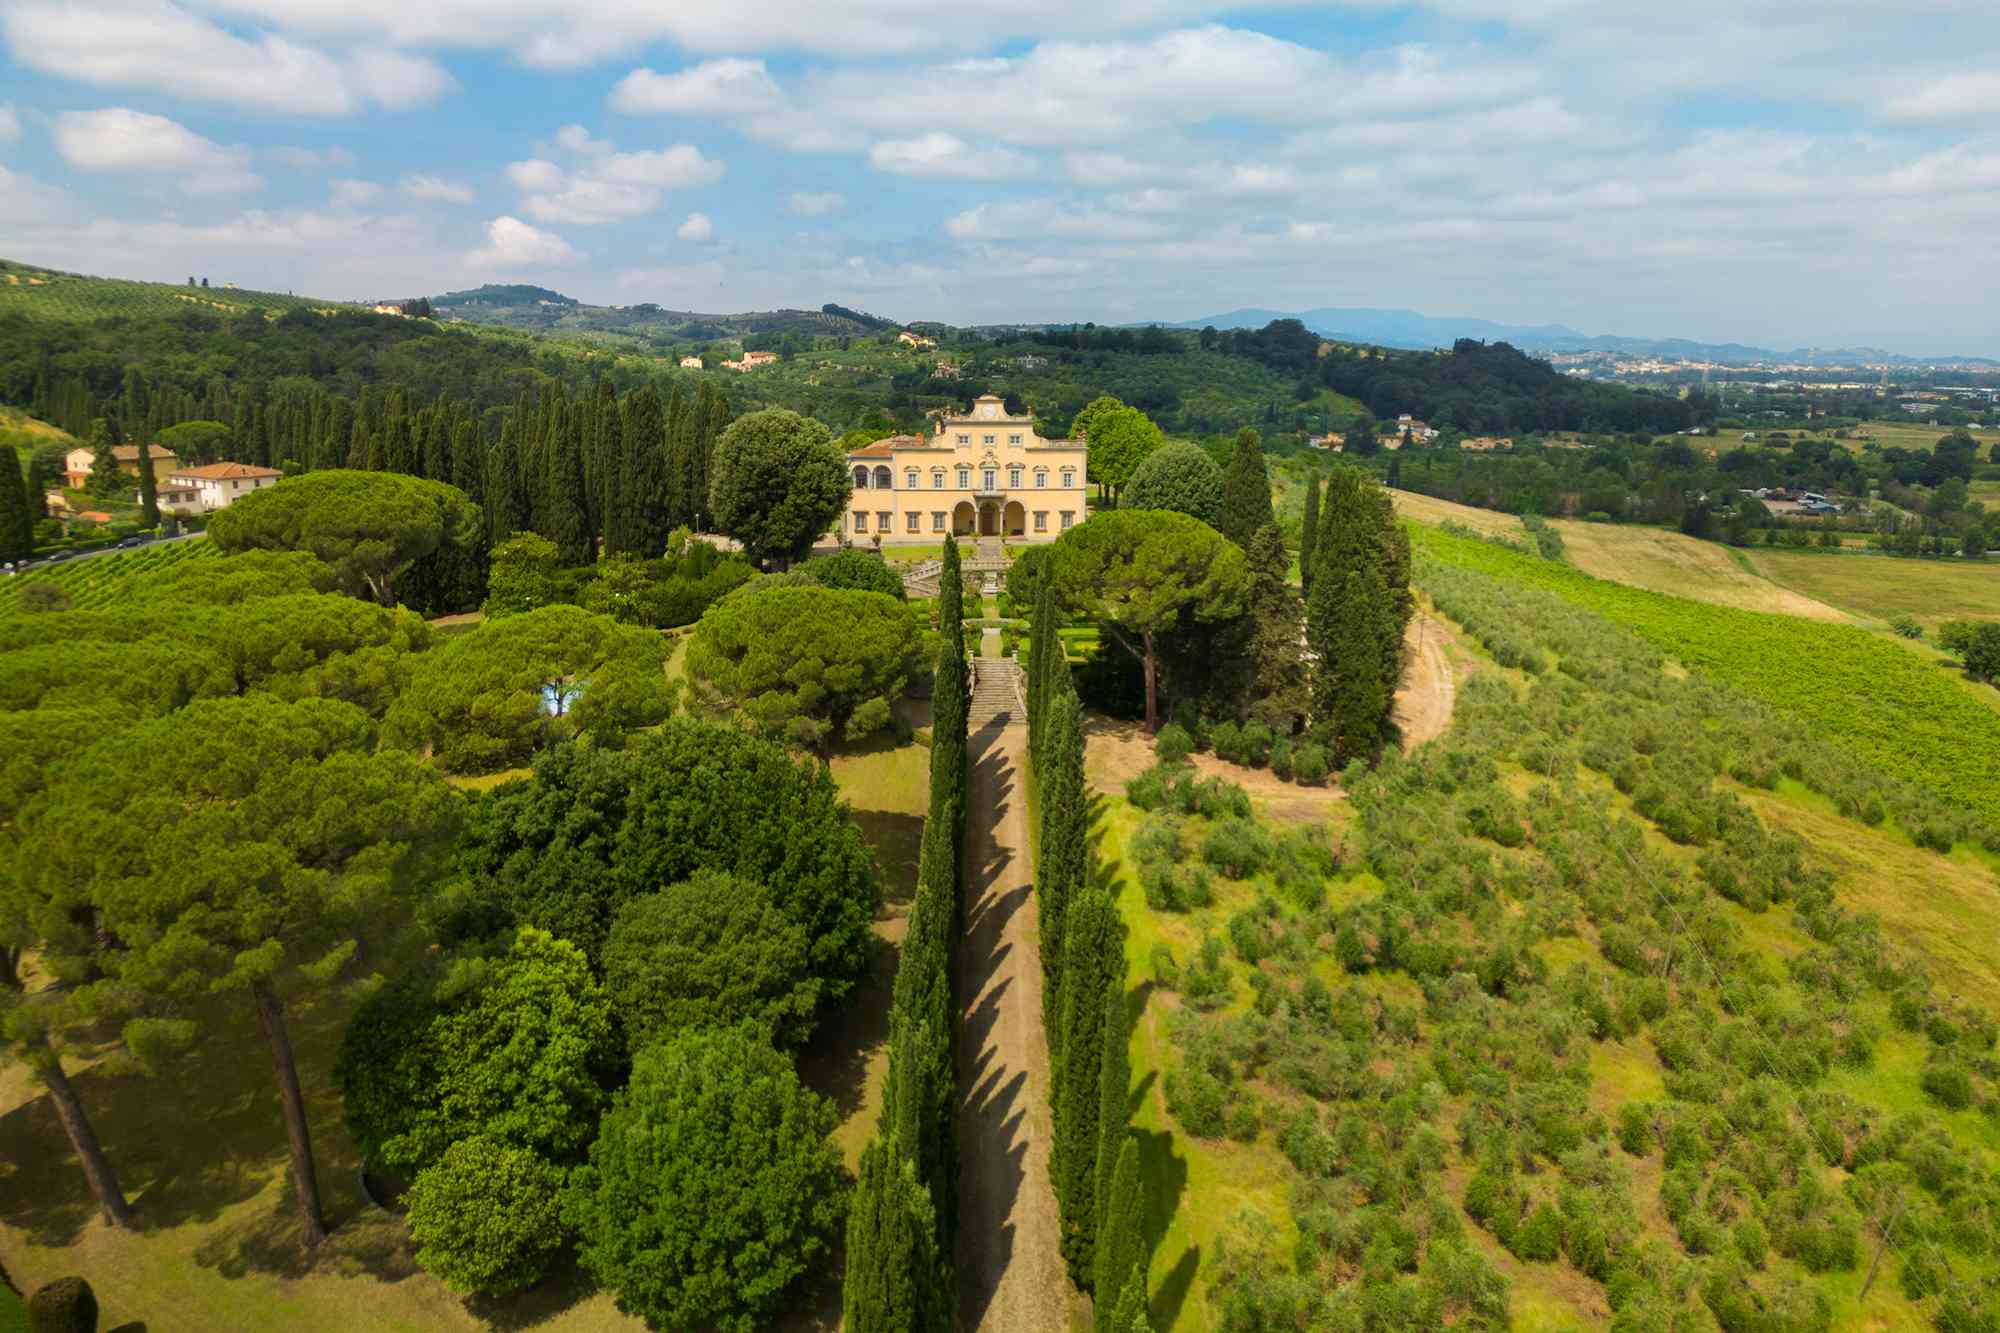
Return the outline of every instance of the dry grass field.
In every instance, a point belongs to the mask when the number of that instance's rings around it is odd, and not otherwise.
[[[1583,572],[1611,581],[1718,605],[1835,621],[1846,619],[1840,611],[1822,602],[1780,586],[1742,566],[1724,545],[1692,539],[1674,531],[1641,526],[1558,520],[1551,524],[1562,536],[1568,561]]]
[[[1835,555],[1759,548],[1747,554],[1750,561],[1767,579],[1795,593],[1864,618],[1885,623],[1900,615],[1911,615],[1932,632],[1941,621],[1964,618],[2000,618],[2000,562],[1969,563],[1961,560],[1925,560],[1856,553]]]
[[[1496,536],[1523,542],[1527,541],[1527,535],[1518,518],[1511,514],[1468,506],[1407,491],[1398,490],[1391,493],[1397,514],[1405,519],[1435,525],[1451,522],[1459,524],[1482,536]]]

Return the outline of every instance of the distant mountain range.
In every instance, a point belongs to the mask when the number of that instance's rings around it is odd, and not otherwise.
[[[671,310],[652,303],[617,306],[592,306],[547,288],[515,284],[488,284],[478,288],[447,293],[429,298],[434,313],[475,323],[546,332],[620,333],[665,344],[787,332],[810,334],[861,335],[898,327],[894,322],[830,303],[819,310],[786,310],[717,314]]]
[[[1562,325],[1513,325],[1472,317],[1437,317],[1412,311],[1368,308],[1319,308],[1294,312],[1249,308],[1179,322],[1160,322],[1161,327],[1198,330],[1202,328],[1260,328],[1274,320],[1293,318],[1324,338],[1416,350],[1448,347],[1460,338],[1507,342],[1522,350],[1542,353],[1569,352],[1602,352],[1737,364],[1778,361],[1824,366],[1850,366],[1862,364],[1953,365],[1974,368],[2000,368],[2000,362],[1976,356],[1910,357],[1872,348],[1805,348],[1782,351],[1734,343],[1715,344],[1676,338],[1646,338],[1586,334]]]

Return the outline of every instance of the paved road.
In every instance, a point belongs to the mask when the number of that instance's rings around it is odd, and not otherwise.
[[[961,963],[966,998],[960,1052],[961,1069],[959,1277],[960,1327],[980,1333],[1060,1333],[1068,1327],[1069,1289],[1059,1247],[1059,1224],[1048,1172],[1052,1132],[1048,1100],[1048,1062],[1041,1021],[1041,980],[1024,789],[1026,727],[991,721],[971,737],[968,826],[968,897]]]
[[[110,546],[76,554],[65,561],[50,563],[45,561],[39,562],[31,569],[18,567],[14,572],[19,574],[44,572],[87,559],[129,551],[136,551],[174,542],[193,540],[207,534],[198,532],[188,532],[176,537],[160,539],[133,547]]]

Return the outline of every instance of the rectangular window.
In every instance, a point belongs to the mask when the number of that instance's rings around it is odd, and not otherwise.
[[[887,535],[892,532],[892,516],[890,512],[883,511],[877,513],[877,531]]]
[[[946,513],[939,511],[933,511],[932,516],[932,529],[935,533],[944,531],[945,527]]]
[[[1062,530],[1067,530],[1072,526],[1073,520],[1073,511],[1062,511],[1060,517],[1060,526]]]
[[[970,444],[970,434],[961,433],[957,435],[956,440],[957,444],[962,446]]]
[[[1022,469],[1017,466],[1009,468],[1008,475],[1010,488],[1019,488],[1022,484]]]
[[[1073,471],[1066,469],[1061,473],[1061,486],[1065,489],[1073,488]]]
[[[1047,528],[1046,522],[1047,518],[1047,511],[1035,511],[1034,516],[1034,530],[1038,532],[1045,532]]]
[[[920,513],[912,512],[906,515],[907,520],[906,527],[908,533],[915,534],[920,532]]]
[[[868,518],[867,512],[857,510],[854,514],[854,529],[858,532],[867,532]]]
[[[1035,474],[1035,484],[1036,488],[1045,488],[1047,480],[1047,472],[1038,470]]]
[[[1008,441],[1009,445],[1021,445],[1023,442],[1023,435],[1019,433],[1009,434]]]
[[[981,441],[985,445],[991,445],[996,442],[997,436],[993,434],[984,434]]]
[[[967,489],[970,485],[970,468],[960,467],[957,471],[957,489]]]
[[[982,470],[983,486],[986,491],[994,491],[997,487],[997,469],[987,468]]]

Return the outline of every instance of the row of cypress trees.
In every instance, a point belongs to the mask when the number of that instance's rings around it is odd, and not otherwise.
[[[1054,595],[1046,585],[1038,597],[1031,629],[1028,690],[1030,759],[1038,798],[1039,836],[1036,885],[1044,983],[1043,1016],[1050,1053],[1054,1134],[1050,1169],[1060,1217],[1062,1251],[1072,1282],[1094,1293],[1097,1333],[1129,1333],[1147,1329],[1147,1247],[1142,1228],[1144,1208],[1138,1146],[1130,1131],[1130,1035],[1124,929],[1108,886],[1094,874],[1089,840],[1090,794],[1085,778],[1081,706],[1059,635]]]
[[[957,544],[947,536],[937,602],[941,638],[934,680],[930,802],[921,848],[918,884],[899,963],[890,1015],[890,1053],[879,1132],[863,1153],[848,1221],[844,1316],[846,1333],[913,1333],[954,1327],[958,1171],[956,1053],[959,982],[957,967],[965,816],[970,692],[962,620],[962,577]]]
[[[1373,757],[1385,741],[1391,704],[1402,670],[1404,633],[1415,606],[1410,584],[1411,559],[1408,538],[1395,517],[1389,493],[1359,469],[1337,467],[1328,476],[1322,498],[1315,478],[1307,493],[1309,519],[1301,556],[1306,592],[1306,641],[1316,659],[1312,676],[1312,715],[1327,732],[1336,764]]]

